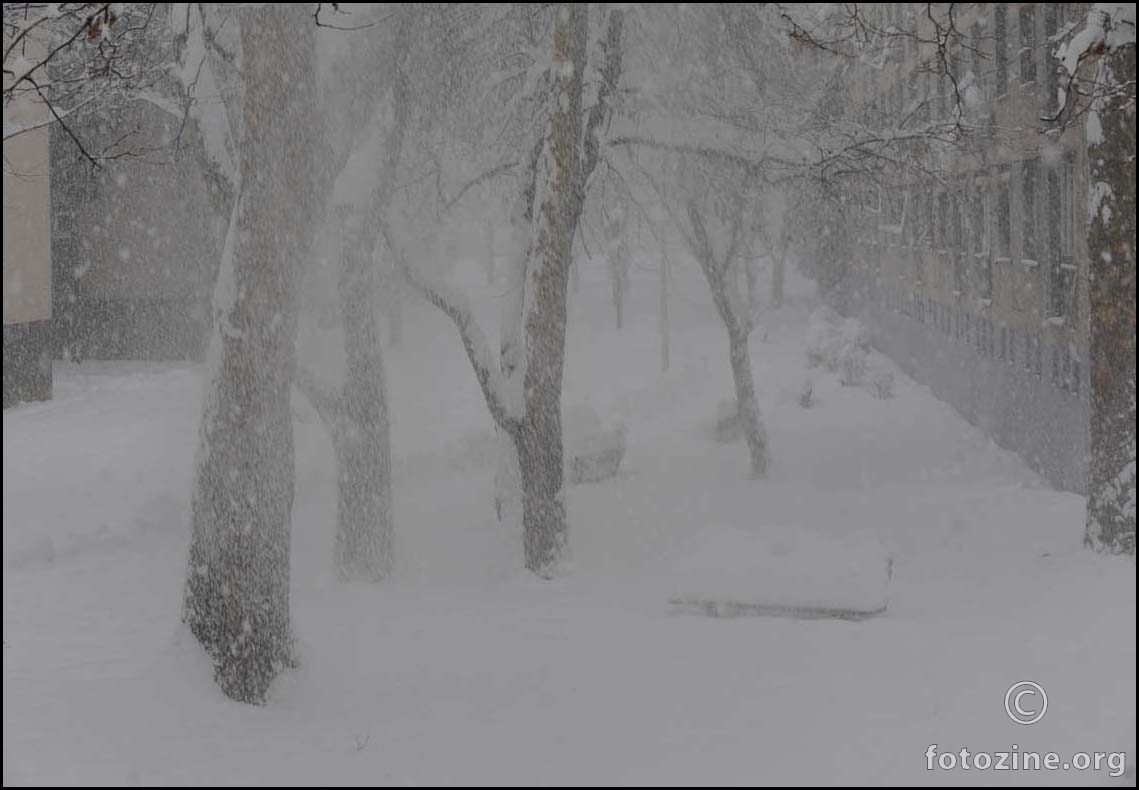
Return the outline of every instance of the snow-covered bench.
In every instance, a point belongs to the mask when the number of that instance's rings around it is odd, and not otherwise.
[[[859,620],[885,613],[893,560],[877,541],[833,537],[805,529],[771,528],[753,531],[733,528],[708,528],[677,561],[672,575],[669,602],[676,611],[721,617],[759,615],[817,619]]]

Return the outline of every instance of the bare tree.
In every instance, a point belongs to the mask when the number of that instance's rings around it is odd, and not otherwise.
[[[573,243],[583,208],[588,180],[599,162],[601,127],[608,117],[614,92],[621,73],[621,40],[625,14],[617,8],[608,13],[602,45],[603,60],[596,101],[586,114],[582,101],[588,39],[588,9],[579,4],[561,4],[553,8],[548,55],[532,62],[536,92],[522,91],[537,115],[527,126],[536,130],[524,145],[525,161],[506,166],[517,170],[520,188],[514,216],[515,250],[509,279],[514,295],[504,307],[501,348],[497,361],[466,300],[408,265],[390,228],[386,229],[391,247],[404,261],[409,280],[432,303],[451,318],[459,332],[502,441],[507,472],[499,474],[499,513],[510,519],[513,495],[501,489],[518,485],[525,566],[542,577],[553,573],[566,545],[566,517],[563,496],[563,454],[561,416],[562,373],[564,365],[567,290]]]
[[[658,194],[690,252],[700,265],[716,308],[728,334],[729,358],[736,395],[737,415],[748,446],[752,476],[766,476],[769,462],[767,436],[759,411],[750,359],[749,340],[754,324],[751,300],[740,293],[739,273],[750,266],[747,255],[754,232],[751,216],[756,210],[755,172],[748,168],[736,168],[695,158],[672,165],[678,176],[678,197],[671,197],[664,188],[658,188]]]
[[[343,379],[337,388],[323,383],[308,369],[298,366],[296,383],[310,401],[328,431],[336,457],[337,483],[337,519],[334,562],[341,579],[377,581],[389,572],[394,564],[390,424],[380,327],[376,312],[384,280],[375,262],[379,220],[391,198],[412,107],[405,72],[411,44],[410,35],[419,15],[412,7],[403,7],[385,17],[383,26],[371,26],[348,43],[350,56],[344,60],[356,67],[349,73],[337,72],[340,104],[328,103],[329,135],[349,133],[348,139],[340,143],[332,170],[337,173],[329,199],[331,219],[341,243],[336,286],[346,360]],[[386,114],[393,119],[386,130],[380,118]],[[348,26],[355,29],[366,23],[357,21]]]
[[[35,123],[6,123],[2,138],[6,141],[49,124],[59,126],[81,156],[95,167],[108,160],[153,153],[162,147],[138,138],[138,128],[120,124],[113,133],[97,141],[84,130],[84,120],[94,112],[103,120],[119,116],[129,104],[141,98],[177,113],[177,89],[169,69],[177,57],[179,43],[171,25],[169,4],[131,3],[5,3],[3,11],[3,100],[6,107],[16,101],[37,104],[46,110]]]

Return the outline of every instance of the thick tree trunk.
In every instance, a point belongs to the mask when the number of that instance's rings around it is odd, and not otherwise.
[[[243,702],[262,703],[274,676],[292,660],[289,609],[290,522],[294,488],[293,436],[290,404],[300,271],[309,249],[310,211],[304,199],[312,193],[311,148],[306,134],[313,109],[313,30],[308,13],[300,6],[243,11],[241,34],[244,79],[243,132],[240,150],[241,191],[219,281],[220,316],[213,357],[214,371],[203,416],[192,500],[193,530],[183,617],[215,663],[215,677],[225,695]]]
[[[1134,554],[1135,548],[1136,444],[1136,276],[1135,252],[1136,234],[1134,86],[1136,71],[1136,50],[1134,44],[1106,53],[1104,67],[1120,85],[1129,79],[1131,87],[1128,99],[1121,87],[1120,95],[1110,97],[1100,111],[1102,142],[1089,146],[1090,176],[1094,210],[1089,218],[1090,304],[1090,457],[1086,541],[1099,551]]]
[[[376,235],[366,231],[366,224],[357,217],[355,227],[347,227],[339,286],[347,363],[333,438],[337,457],[338,515],[335,551],[336,566],[341,578],[348,580],[377,580],[390,571],[393,559],[393,532],[391,510],[391,466],[389,425],[380,334],[375,312],[378,273],[372,263]]]
[[[750,361],[748,335],[743,331],[729,330],[729,340],[730,360],[737,398],[737,414],[741,424],[749,450],[752,474],[756,477],[764,477],[767,470],[767,442],[765,430],[761,420],[756,397]]]
[[[503,301],[500,325],[499,363],[504,391],[500,394],[510,405],[523,403],[522,389],[525,365],[522,323],[526,300],[526,274],[529,255],[529,242],[533,212],[532,206],[536,168],[536,157],[523,179],[524,187],[512,219],[511,252],[503,281],[504,289],[508,295]],[[495,491],[496,514],[502,526],[522,544],[522,483],[517,444],[514,436],[501,425],[495,425],[498,445]]]
[[[527,569],[543,577],[553,573],[568,541],[563,496],[563,455],[561,402],[567,311],[567,289],[573,241],[584,198],[580,167],[581,96],[587,32],[587,10],[579,4],[564,4],[558,7],[554,33],[554,62],[567,65],[554,73],[550,120],[547,127],[545,158],[551,169],[541,176],[547,181],[539,187],[536,217],[537,226],[527,279],[523,331],[525,335],[524,414],[517,438],[523,494],[524,549]]]

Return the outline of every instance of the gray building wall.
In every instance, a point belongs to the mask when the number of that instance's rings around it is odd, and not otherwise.
[[[11,137],[3,142],[3,404],[5,408],[18,402],[50,398],[52,387],[50,345],[51,291],[51,238],[49,230],[49,149],[47,128],[38,128]],[[31,128],[44,120],[47,108],[22,96],[4,106],[4,122],[6,133],[9,128]]]
[[[209,333],[212,293],[222,242],[222,227],[195,157],[192,126],[181,128],[181,120],[139,101],[108,127],[138,129],[128,147],[146,154],[109,161],[97,170],[81,158],[65,134],[53,133],[52,208],[54,310],[53,325],[56,356],[78,359],[199,359],[204,355]],[[84,126],[96,141],[101,130],[90,120]],[[179,133],[184,135],[179,146],[173,145]]]

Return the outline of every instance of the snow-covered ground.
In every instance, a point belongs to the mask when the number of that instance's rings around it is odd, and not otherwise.
[[[1082,549],[1083,499],[1050,490],[1013,455],[999,449],[923,388],[898,374],[895,398],[884,400],[814,371],[815,406],[800,407],[810,289],[798,282],[787,307],[764,315],[751,347],[755,377],[774,457],[768,480],[749,480],[746,447],[713,441],[716,407],[731,394],[726,338],[696,273],[680,273],[672,306],[672,369],[660,375],[652,261],[641,261],[634,274],[629,327],[613,330],[604,274],[596,264],[585,271],[573,302],[566,379],[566,406],[585,401],[628,427],[628,449],[618,478],[569,489],[572,559],[561,578],[544,583],[518,570],[517,548],[494,520],[492,425],[452,327],[428,308],[408,309],[403,342],[389,351],[399,569],[376,586],[339,584],[331,568],[335,497],[331,450],[317,418],[297,396],[298,484],[293,527],[293,614],[302,665],[278,682],[269,705],[255,708],[227,701],[213,684],[206,658],[179,622],[201,371],[192,366],[95,363],[56,366],[56,400],[3,412],[4,694],[3,776],[8,783],[530,784],[577,783],[1135,784],[1135,563]],[[864,622],[680,615],[667,603],[689,583],[692,558],[709,565],[708,546],[734,547],[788,531],[878,547],[894,559],[888,611]],[[1106,771],[926,771],[929,745],[942,752],[977,751],[1127,752],[1130,777],[1109,780]],[[1004,692],[1021,679],[1039,683],[1050,695],[1046,717],[1032,727],[1016,724],[1004,713]]]

